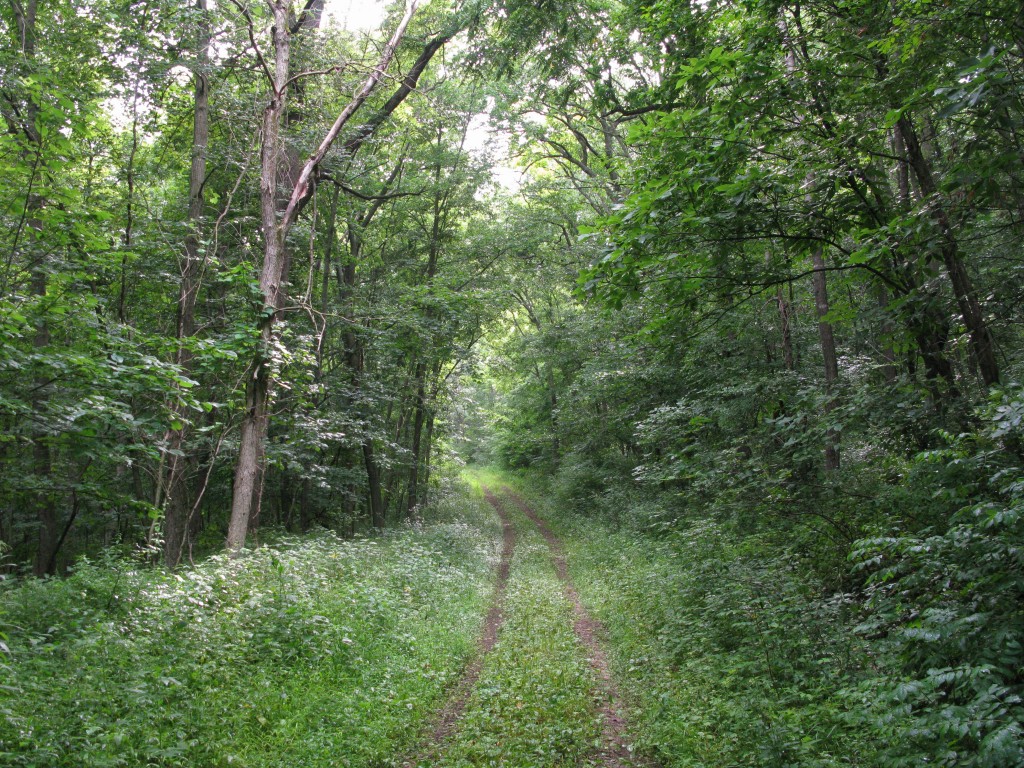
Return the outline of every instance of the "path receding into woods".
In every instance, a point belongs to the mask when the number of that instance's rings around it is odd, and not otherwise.
[[[500,500],[484,488],[485,499],[493,506],[500,518],[503,532],[501,553],[497,571],[496,586],[480,637],[478,653],[468,667],[438,716],[429,739],[416,759],[405,762],[406,766],[433,764],[462,715],[477,683],[486,657],[496,644],[504,618],[503,609],[516,538],[516,532]]]
[[[560,540],[540,517],[518,496],[505,486],[503,492],[538,528],[548,544],[558,575],[575,614],[574,632],[587,651],[588,661],[597,678],[597,689],[594,693],[595,705],[603,723],[601,745],[598,751],[599,764],[611,768],[622,768],[638,764],[628,749],[626,742],[624,708],[609,670],[607,656],[600,642],[601,624],[586,612],[569,574],[565,550]]]
[[[610,673],[607,656],[601,644],[602,626],[584,608],[569,573],[566,551],[558,537],[536,512],[507,486],[497,494],[484,487],[484,497],[501,519],[503,538],[495,591],[480,637],[477,654],[441,710],[416,757],[405,761],[403,766],[469,766],[485,759],[476,749],[480,743],[494,742],[485,764],[510,765],[575,765],[590,768],[626,768],[652,765],[629,751],[624,707]],[[528,720],[538,712],[524,705],[512,682],[502,692],[501,675],[520,682],[525,697],[531,680],[563,676],[563,670],[546,666],[545,654],[530,652],[528,642],[517,636],[523,628],[559,636],[533,638],[534,646],[569,647],[580,673],[574,679],[579,690],[573,719],[584,724],[584,728],[565,727],[564,744],[556,737],[546,750],[538,746],[535,764],[504,753],[501,745],[536,727]],[[559,606],[554,615],[561,619],[556,626],[544,625],[540,618],[535,621],[516,606],[530,589],[544,593]],[[502,696],[515,698],[512,708],[493,703]],[[536,664],[539,669],[506,670],[507,666]],[[547,575],[530,579],[529,573],[536,573],[538,562]],[[482,734],[480,720],[491,721]],[[500,642],[505,646],[505,654],[495,649]]]

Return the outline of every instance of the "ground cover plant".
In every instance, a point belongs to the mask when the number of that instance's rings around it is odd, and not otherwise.
[[[848,704],[841,694],[867,660],[863,644],[852,632],[852,616],[842,601],[822,599],[817,585],[808,581],[790,554],[768,552],[758,540],[740,545],[711,523],[696,524],[671,536],[613,523],[596,507],[582,514],[556,498],[549,487],[530,478],[517,484],[565,542],[570,570],[585,605],[604,624],[612,664],[625,696],[633,705],[638,749],[652,751],[662,766],[799,765],[845,765],[869,763],[876,748],[868,727],[851,725],[845,714]]]
[[[554,521],[588,610],[603,620],[622,694],[633,697],[637,743],[669,766],[1024,766],[1024,11],[1021,0],[742,0],[394,0],[356,3],[337,0],[11,0],[0,14],[0,765],[390,765],[421,754],[455,720],[448,762],[528,764],[589,760],[585,674],[566,623],[567,593],[608,711],[615,698],[595,629],[568,585],[562,594],[523,520],[504,633],[484,632],[475,660],[474,622],[495,629],[513,548],[502,518],[498,579],[492,580],[499,528],[483,501],[450,495],[449,475],[467,463],[525,472],[536,510]],[[541,526],[563,578],[559,538]],[[500,476],[477,476],[501,494]]]
[[[237,559],[217,557],[173,574],[123,560],[81,561],[67,579],[7,584],[0,595],[0,624],[4,632],[0,697],[0,764],[15,766],[325,766],[378,766],[417,741],[421,728],[471,656],[492,585],[498,528],[492,512],[477,499],[451,495],[426,512],[425,519],[375,538],[341,539],[326,531],[261,547]]]
[[[553,567],[547,545],[532,522],[506,500],[505,508],[518,532],[505,605],[505,621],[497,644],[486,660],[478,684],[455,733],[437,765],[464,768],[475,766],[577,766],[599,739],[600,726],[591,698],[595,683],[583,650],[573,633],[573,612]],[[491,481],[495,475],[480,475]]]

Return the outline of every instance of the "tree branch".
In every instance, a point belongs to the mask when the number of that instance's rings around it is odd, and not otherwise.
[[[393,35],[384,49],[379,63],[352,100],[341,112],[319,146],[309,158],[301,170],[279,226],[285,232],[296,219],[301,210],[311,197],[314,183],[314,176],[328,151],[347,122],[363,104],[376,87],[393,59],[397,48],[418,6],[418,0],[412,0]]]
[[[239,0],[229,0],[236,7],[246,20],[248,36],[255,55],[259,64],[272,88],[275,92],[275,97],[279,96],[274,87],[274,78],[269,68],[255,39],[255,23],[252,18],[247,7],[243,5]]]

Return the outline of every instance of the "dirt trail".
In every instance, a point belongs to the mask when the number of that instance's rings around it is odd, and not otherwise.
[[[572,603],[575,615],[574,632],[587,650],[588,660],[598,680],[598,688],[596,706],[603,720],[602,743],[594,756],[604,768],[628,768],[650,764],[631,754],[625,745],[626,725],[622,703],[610,674],[607,657],[600,643],[601,624],[588,614],[580,599],[569,574],[564,547],[558,538],[541,518],[519,497],[509,487],[502,487],[502,493],[518,507],[538,528],[549,545],[558,576],[562,582],[566,596]]]
[[[494,648],[504,619],[503,610],[505,596],[515,544],[515,530],[500,500],[485,487],[483,495],[499,515],[503,530],[502,549],[497,572],[497,581],[489,610],[485,618],[476,656],[467,668],[438,716],[430,737],[417,758],[405,761],[404,766],[408,768],[421,765],[430,765],[436,762],[440,748],[449,737],[463,714],[481,673],[486,655]]]

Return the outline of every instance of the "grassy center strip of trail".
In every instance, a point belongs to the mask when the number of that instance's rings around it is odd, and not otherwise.
[[[443,753],[418,765],[434,768],[467,768],[479,766],[517,766],[523,768],[567,768],[585,763],[600,735],[600,724],[590,699],[595,683],[585,655],[572,630],[574,610],[563,589],[546,544],[535,526],[516,508],[495,499],[516,529],[517,539],[508,580],[501,633],[489,654],[484,659],[482,670],[462,714],[445,743]]]
[[[581,601],[569,572],[565,549],[561,541],[542,518],[537,515],[524,500],[513,492],[511,488],[504,486],[501,492],[518,507],[535,525],[547,543],[552,561],[575,616],[573,631],[588,653],[588,660],[597,680],[595,703],[602,722],[602,730],[599,745],[592,757],[597,759],[599,765],[609,768],[625,768],[632,766],[649,764],[633,754],[627,746],[625,711],[616,686],[610,672],[608,659],[599,638],[603,630],[600,623],[589,614]]]
[[[516,533],[503,504],[484,486],[482,491],[485,498],[498,515],[502,528],[502,550],[497,569],[497,578],[489,610],[485,618],[478,645],[478,653],[465,670],[461,679],[440,712],[432,729],[431,737],[421,749],[420,756],[404,763],[406,766],[435,764],[440,750],[452,733],[463,713],[479,678],[485,660],[496,644],[504,619],[504,600],[510,573],[516,538]]]

